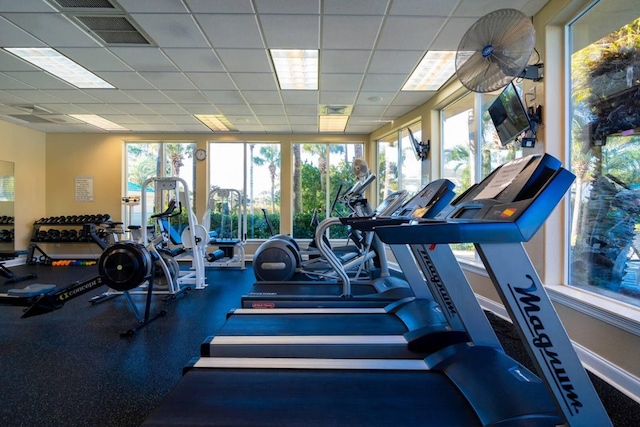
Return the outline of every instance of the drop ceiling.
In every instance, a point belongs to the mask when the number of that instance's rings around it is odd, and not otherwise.
[[[366,134],[424,103],[436,93],[428,91],[406,92],[400,90],[414,68],[428,50],[456,50],[463,33],[480,17],[491,11],[503,8],[517,8],[532,17],[548,0],[64,0],[0,0],[0,47],[52,47],[113,85],[116,89],[78,89],[4,51],[0,51],[0,119],[45,132],[70,132],[101,133],[105,131],[71,118],[67,114],[95,114],[123,126],[132,133],[212,133],[193,114],[223,114],[242,133],[318,133],[318,117],[324,106],[352,108],[345,134]],[[271,48],[288,49],[320,49],[319,91],[280,90],[268,52]]]

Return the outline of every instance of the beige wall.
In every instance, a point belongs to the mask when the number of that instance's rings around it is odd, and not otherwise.
[[[14,206],[15,228],[15,250],[26,250],[31,236],[33,222],[46,215],[46,176],[45,143],[46,137],[44,133],[32,130],[0,120],[0,160],[14,162],[15,188],[15,202]]]

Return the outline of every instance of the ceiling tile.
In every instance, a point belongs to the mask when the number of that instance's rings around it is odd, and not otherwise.
[[[257,12],[263,14],[320,14],[320,0],[298,0],[294,1],[282,0],[255,0]]]
[[[254,133],[263,133],[265,132],[262,126],[263,125],[257,124],[253,125],[249,124],[250,125],[244,124],[240,124],[236,126],[239,132]]]
[[[320,89],[323,91],[341,91],[343,90],[352,91],[359,88],[363,78],[363,75],[359,74],[323,74],[320,78]]]
[[[32,89],[36,89],[35,87],[31,86],[20,80],[10,76],[15,73],[0,73],[0,88],[5,89],[21,89],[25,90]]]
[[[415,105],[420,105],[428,101],[436,92],[434,91],[400,91],[395,98],[392,103],[392,105]]]
[[[365,77],[362,87],[362,91],[384,91],[382,92],[398,90],[405,82],[411,70],[407,70],[407,74],[370,74]]]
[[[352,117],[363,116],[367,116],[378,117],[383,114],[386,109],[386,106],[380,106],[360,105],[356,105],[353,110]]]
[[[272,72],[269,58],[265,49],[219,49],[216,51],[227,71],[234,72],[245,72],[249,70],[253,72]]]
[[[183,109],[183,114],[163,114],[166,119],[172,123],[179,124],[189,124],[194,125],[192,124],[200,123],[198,119],[196,119],[193,115],[187,114]],[[155,108],[155,106],[151,106],[153,111]]]
[[[364,73],[372,53],[372,50],[333,50],[327,49],[322,51],[320,70],[321,73]]]
[[[119,4],[129,12],[132,13],[152,11],[156,13],[187,13],[188,11],[181,0],[117,0]]]
[[[42,40],[46,40],[47,45],[54,47],[99,47],[98,43],[84,31],[72,23],[61,14],[47,13],[16,13],[14,14],[4,14],[5,17],[18,26],[32,35]]]
[[[287,124],[280,124],[278,125],[263,125],[263,129],[267,132],[278,133],[290,133],[291,129],[289,125]]]
[[[26,46],[37,47],[42,47],[46,45],[42,42],[3,17],[0,17],[0,40],[2,40],[2,47],[22,47]]]
[[[142,115],[147,114],[152,115],[159,114],[146,106],[138,103],[124,104],[120,104],[112,103],[111,105],[116,108],[123,113],[127,114],[138,115]]]
[[[160,49],[153,47],[114,47],[110,50],[133,69],[140,72],[148,71],[153,72],[166,72],[179,71],[176,67]]]
[[[139,124],[140,122],[139,120],[127,114],[122,114],[118,115],[103,115],[102,117],[113,122],[121,125],[132,124]]]
[[[7,52],[0,50],[0,63],[1,71],[5,72],[10,71],[20,71],[18,72],[27,71],[34,71],[34,66],[19,58]]]
[[[378,31],[382,21],[382,17],[358,16],[350,16],[331,15],[323,17],[322,38],[322,49],[372,49],[376,42]]]
[[[286,113],[290,116],[294,116],[307,115],[314,116],[318,114],[318,105],[285,105]]]
[[[218,103],[217,106],[221,113],[227,116],[243,116],[252,115],[251,109],[245,104],[222,104]]]
[[[242,94],[249,104],[261,105],[268,104],[266,105],[280,104],[282,101],[281,96],[279,91],[273,91],[251,90],[243,90]]]
[[[381,35],[378,43],[377,48],[393,50],[401,46],[403,50],[420,50],[425,51],[429,48],[438,32],[445,22],[447,18],[435,17],[392,16],[387,18]]]
[[[357,91],[326,91],[322,90],[324,91],[320,91],[319,104],[333,104],[354,105],[357,94]]]
[[[182,103],[179,105],[184,109],[191,114],[220,114],[220,111],[213,105],[209,103],[198,104]]]
[[[106,81],[117,88],[123,90],[129,89],[148,90],[155,90],[156,88],[147,80],[142,77],[139,73],[130,71],[126,72],[105,72],[95,73],[97,74]]]
[[[318,133],[318,126],[314,125],[291,125],[291,131],[294,133],[306,133],[313,134]]]
[[[357,105],[387,105],[393,100],[397,92],[368,91],[361,91],[357,99]]]
[[[222,15],[205,14],[197,16],[197,20],[214,48],[264,48],[264,44],[262,38],[255,15],[242,14],[238,15]]]
[[[101,101],[81,90],[73,89],[71,90],[47,90],[46,92],[55,97],[65,101],[69,103],[95,103]]]
[[[224,71],[224,69],[218,58],[213,50],[209,48],[198,48],[194,49],[186,48],[167,48],[162,50],[175,64],[179,69],[185,72],[217,72]]]
[[[159,91],[153,90],[126,90],[125,92],[131,97],[144,104],[158,104],[173,103],[174,101]]]
[[[23,82],[33,88],[46,89],[64,89],[71,90],[76,88],[74,86],[44,71],[31,71],[27,72],[7,72],[6,75],[15,79]],[[37,70],[35,66],[33,70]]]
[[[210,102],[198,91],[194,90],[163,90],[162,92],[168,97],[174,101],[179,104],[188,103],[190,104],[203,103],[205,104]]]
[[[498,9],[509,8],[515,8],[517,9],[523,6],[528,0],[462,0],[455,12],[455,16],[480,17]]]
[[[133,72],[132,68],[126,64],[108,50],[95,47],[97,48],[63,48],[59,49],[60,52],[80,65],[94,72],[100,72],[105,71],[114,72]]]
[[[293,116],[293,115],[289,117],[289,120],[292,125],[316,125],[317,127],[318,119],[318,115],[304,116]]]
[[[222,90],[220,91],[203,91],[203,94],[214,104],[244,104],[245,102],[241,95],[239,91],[230,91]]]
[[[405,73],[410,74],[423,57],[425,53],[424,51],[378,50],[375,51],[369,66],[368,72],[374,74],[380,74],[389,73],[393,74],[398,73]]]
[[[90,113],[99,115],[108,114],[121,114],[121,111],[108,104],[102,103],[84,103],[82,104],[78,103],[77,105],[83,108]]]
[[[393,0],[389,14],[392,15],[419,16],[450,16],[459,1],[418,0]]]
[[[31,101],[31,103],[58,103],[64,100],[60,99],[43,91],[35,90],[8,89],[4,91],[9,94],[20,98],[27,99]]]
[[[456,51],[463,36],[466,32],[478,19],[474,17],[467,18],[463,17],[452,17],[447,24],[437,36],[430,48],[430,50],[435,50]]]
[[[323,12],[326,14],[351,15],[384,15],[388,6],[389,0],[324,0],[323,5]]]
[[[297,16],[285,15],[262,15],[260,19],[265,37],[267,47],[271,49],[318,49],[320,44],[319,41],[319,27],[320,19],[319,15],[301,15]]]
[[[236,89],[234,82],[227,73],[203,73],[187,73],[186,76],[199,90],[229,90]]]
[[[195,89],[195,87],[191,81],[182,73],[172,72],[142,72],[141,75],[158,89],[163,90],[170,90],[174,89],[181,90],[188,90]]]
[[[110,103],[117,103],[121,104],[130,103],[137,103],[139,102],[130,97],[125,93],[116,89],[84,89],[84,92],[93,97],[103,102]]]
[[[194,13],[219,13],[223,14],[242,13],[254,13],[251,0],[183,0]]]
[[[258,120],[264,125],[288,125],[289,121],[282,109],[282,115],[259,115]]]
[[[52,6],[47,3],[40,0],[22,0],[18,1],[12,0],[3,0],[1,6],[3,12],[55,12],[55,10]]]
[[[274,76],[272,73],[236,73],[238,72],[230,74],[240,90],[261,90],[274,91],[278,89],[278,85]]]
[[[167,47],[187,47],[191,48],[204,47],[209,47],[208,43],[199,28],[195,23],[192,16],[179,14],[132,14],[132,17],[153,40],[158,46]]]
[[[284,103],[287,104],[310,104],[314,106],[318,104],[318,91],[304,90],[285,90],[281,91]]]
[[[412,110],[418,106],[389,106],[383,117],[391,118],[392,117],[394,119]]]

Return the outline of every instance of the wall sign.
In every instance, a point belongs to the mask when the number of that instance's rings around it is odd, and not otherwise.
[[[93,176],[76,176],[75,179],[75,202],[93,202],[94,192],[94,180]]]

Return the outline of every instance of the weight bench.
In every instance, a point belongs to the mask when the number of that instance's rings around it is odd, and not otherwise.
[[[29,274],[21,276],[18,276],[8,268],[4,264],[5,261],[16,258],[21,255],[27,254],[27,251],[0,251],[0,276],[5,277],[7,280],[4,281],[5,286],[6,285],[37,278],[37,274]]]

